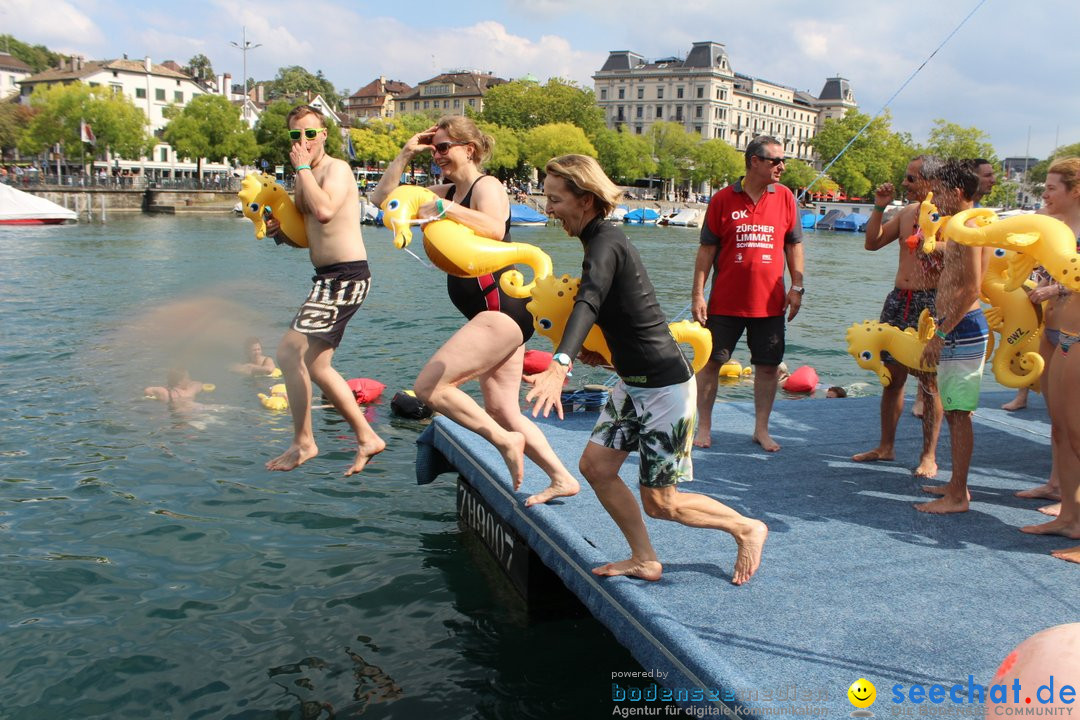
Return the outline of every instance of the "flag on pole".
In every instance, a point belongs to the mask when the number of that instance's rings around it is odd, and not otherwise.
[[[91,126],[81,119],[80,124],[80,137],[81,141],[92,145],[96,145],[96,139],[93,133]]]
[[[345,129],[346,141],[346,148],[348,156],[350,160],[356,160],[357,158],[356,152],[354,146],[351,134],[352,133]]]

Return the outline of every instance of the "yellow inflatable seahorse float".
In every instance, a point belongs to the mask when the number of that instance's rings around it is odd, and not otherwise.
[[[981,286],[982,298],[992,306],[984,311],[989,327],[1000,335],[991,365],[996,379],[1002,385],[1015,388],[1026,387],[1039,391],[1040,387],[1039,379],[1044,367],[1044,360],[1038,351],[1042,329],[1038,312],[1023,288],[1006,290],[1009,264],[1014,261],[1015,251],[995,248]]]
[[[526,285],[522,274],[514,268],[501,275],[500,283],[503,291],[515,298],[528,298],[537,278],[551,275],[553,270],[550,257],[536,246],[525,243],[504,242],[482,237],[460,223],[447,219],[430,221],[423,224],[424,248],[431,262],[446,273],[458,277],[479,277],[518,263],[528,265],[534,273],[534,282]],[[394,245],[399,249],[406,247],[412,240],[411,225],[415,224],[420,206],[438,199],[436,195],[427,189],[405,185],[391,192],[382,205],[384,225],[394,231]]]
[[[926,198],[921,202],[917,222],[923,236],[921,251],[928,256],[935,251],[937,233],[940,227],[949,220],[951,216],[942,216],[937,207],[932,203],[933,193],[929,191]],[[914,251],[918,238],[914,234],[908,238],[908,247]]]
[[[945,225],[944,232],[947,239],[967,246],[994,247],[1018,251],[1010,258],[1005,289],[1010,291],[1019,288],[1027,279],[1036,265],[1042,265],[1052,277],[1073,292],[1080,292],[1080,256],[1077,252],[1077,238],[1065,223],[1046,215],[1028,214],[1000,218],[991,210],[984,208],[972,208],[958,213]],[[969,227],[965,224],[972,219],[982,224],[978,227]]]
[[[580,283],[580,278],[564,275],[558,278],[549,275],[537,279],[532,290],[532,299],[525,307],[533,316],[534,326],[537,332],[551,340],[554,347],[558,347],[574,304]],[[695,373],[701,370],[707,362],[712,351],[712,334],[698,323],[686,320],[668,324],[669,330],[676,342],[689,344],[694,352],[691,364]],[[583,344],[583,348],[600,354],[610,365],[611,355],[606,339],[598,325],[593,325]]]
[[[935,324],[928,309],[924,309],[919,317],[918,327],[903,330],[888,324],[870,320],[854,324],[847,331],[848,352],[853,356],[860,367],[874,371],[878,376],[883,386],[888,386],[891,382],[891,374],[881,357],[882,351],[888,351],[901,365],[929,373],[936,372],[936,368],[923,365],[920,359],[926,344],[935,332]]]
[[[285,384],[278,384],[271,387],[269,395],[261,393],[257,394],[263,406],[270,410],[279,411],[283,411],[289,409],[286,388]]]
[[[237,194],[241,202],[243,215],[254,223],[256,239],[263,239],[266,235],[266,219],[271,216],[278,220],[284,233],[292,243],[300,247],[309,247],[303,219],[285,188],[278,184],[272,176],[266,173],[250,173],[243,179],[241,189]]]

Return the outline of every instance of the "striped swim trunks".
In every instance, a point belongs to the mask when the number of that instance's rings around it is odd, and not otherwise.
[[[987,322],[981,308],[968,312],[961,321],[946,337],[937,368],[939,392],[944,410],[974,411],[978,405],[981,382],[989,333]]]

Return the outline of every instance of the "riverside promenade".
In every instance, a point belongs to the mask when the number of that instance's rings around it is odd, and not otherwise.
[[[851,711],[846,689],[861,677],[877,686],[877,715],[893,710],[890,688],[919,685],[990,684],[998,666],[1015,645],[1036,632],[1080,617],[1077,566],[1050,557],[1049,550],[1077,543],[1062,537],[1021,534],[1018,527],[1047,520],[1036,510],[1043,503],[1015,498],[1013,492],[1043,482],[1049,471],[1049,422],[1043,403],[1035,397],[1027,410],[1011,415],[998,408],[1012,393],[986,392],[974,417],[975,447],[970,476],[972,503],[968,513],[938,517],[914,511],[911,504],[928,499],[911,473],[920,445],[920,423],[908,413],[900,423],[896,462],[853,463],[850,456],[877,441],[878,397],[777,401],[772,417],[772,436],[784,446],[779,453],[764,453],[751,442],[752,403],[718,403],[714,411],[712,448],[694,450],[695,491],[706,493],[768,524],[770,533],[759,572],[742,588],[729,583],[736,548],[727,535],[646,519],[665,570],[660,582],[595,577],[590,568],[628,555],[624,539],[587,486],[579,496],[527,509],[522,500],[547,483],[541,472],[529,463],[521,492],[512,491],[499,453],[477,436],[440,417],[418,439],[417,480],[423,484],[446,472],[457,473],[541,560],[632,653],[648,675],[636,678],[614,667],[608,692],[616,708],[642,708],[650,697],[667,698],[698,714],[789,714],[837,718]],[[566,466],[574,468],[597,414],[582,412],[542,422],[542,428]],[[948,432],[944,429],[939,447],[940,481],[949,479]],[[636,485],[637,459],[633,455],[621,473],[630,486]]]

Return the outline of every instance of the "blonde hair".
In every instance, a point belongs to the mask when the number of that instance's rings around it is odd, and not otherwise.
[[[550,159],[545,168],[545,173],[559,177],[566,183],[570,192],[576,196],[592,195],[596,208],[604,217],[612,212],[621,196],[621,191],[607,176],[594,158],[585,155],[569,154]]]
[[[286,126],[290,129],[292,122],[308,115],[313,115],[317,117],[319,121],[325,125],[325,118],[322,112],[317,108],[310,105],[303,104],[295,107],[288,114],[286,120]]]
[[[1047,171],[1047,174],[1055,174],[1060,176],[1064,185],[1069,192],[1075,194],[1080,187],[1080,158],[1076,157],[1065,157],[1053,161]]]
[[[474,148],[473,162],[479,169],[491,158],[495,142],[491,136],[481,131],[473,121],[465,116],[455,115],[442,117],[437,123],[436,127],[445,131],[453,141],[467,143]]]

